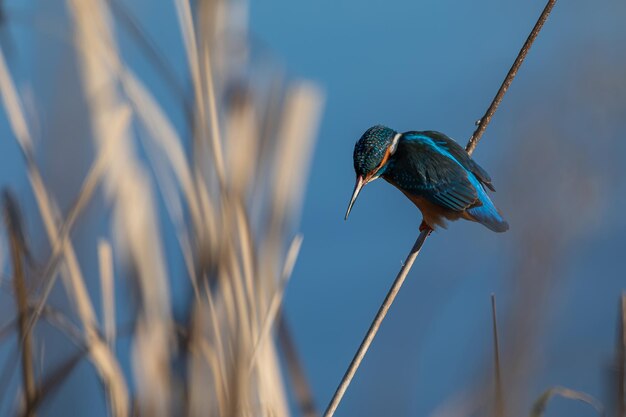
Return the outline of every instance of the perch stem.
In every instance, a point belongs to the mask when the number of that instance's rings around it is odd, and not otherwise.
[[[381,324],[399,291],[404,281],[428,236],[433,231],[430,229],[425,229],[419,235],[411,251],[407,257],[392,286],[377,313],[365,337],[351,362],[323,417],[329,417],[333,415],[358,368],[374,338]]]
[[[478,143],[496,111],[517,73],[548,17],[557,0],[549,0],[543,10],[536,23],[522,47],[499,89],[487,110],[485,114],[481,119],[476,129],[472,135],[466,147],[467,152],[471,155]]]

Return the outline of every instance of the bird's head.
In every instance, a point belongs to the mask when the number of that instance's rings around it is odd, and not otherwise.
[[[356,199],[360,191],[364,185],[376,179],[383,174],[387,166],[390,156],[394,154],[401,134],[387,127],[381,125],[377,125],[370,128],[362,135],[355,145],[353,157],[356,176],[356,182],[353,194],[348,207],[345,218],[347,218]]]

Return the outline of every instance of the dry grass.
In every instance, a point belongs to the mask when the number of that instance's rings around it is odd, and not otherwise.
[[[562,387],[557,386],[548,389],[538,398],[533,406],[530,417],[540,417],[544,415],[549,400],[556,396],[560,396],[568,399],[580,401],[589,405],[595,409],[596,413],[600,416],[604,416],[603,406],[595,399],[587,394]]]
[[[108,2],[97,0],[69,0],[66,5],[69,16],[68,39],[75,55],[80,76],[73,88],[83,93],[96,156],[73,203],[64,217],[39,167],[28,115],[4,56],[0,52],[0,81],[2,100],[14,135],[26,161],[27,173],[44,231],[30,230],[47,238],[49,251],[43,269],[33,268],[30,288],[20,287],[20,334],[25,392],[18,413],[31,416],[65,382],[78,362],[88,359],[105,390],[108,413],[113,416],[147,415],[288,416],[288,410],[272,329],[278,317],[284,291],[303,239],[290,231],[299,209],[310,151],[321,109],[321,93],[311,84],[296,82],[267,91],[252,84],[243,85],[232,100],[227,94],[228,73],[239,71],[221,44],[232,20],[226,2],[203,2],[194,9],[186,0],[175,1],[193,92],[191,101],[194,112],[189,119],[192,139],[180,134],[166,109],[124,59],[117,45],[116,20]],[[43,340],[38,338],[42,320],[59,330],[79,351],[63,364],[32,366]],[[107,233],[90,239],[99,259],[97,266],[80,259],[71,235],[77,221],[87,209],[105,217]],[[172,224],[185,269],[174,274],[162,230],[165,215]],[[186,285],[193,295],[186,303],[186,321],[174,318],[172,285]],[[122,366],[117,345],[121,337],[131,338],[130,371]],[[64,297],[71,301],[68,311],[54,310],[49,301],[58,296],[57,276],[62,278]],[[133,293],[132,318],[117,311],[119,292]],[[88,206],[101,189],[113,216]],[[121,24],[135,24],[128,12],[117,5],[114,10],[125,17]],[[22,282],[17,256],[13,260],[15,284]],[[133,33],[147,45],[154,44],[138,29]],[[130,335],[124,335],[120,319],[131,323]],[[95,305],[101,305],[99,320]],[[160,208],[159,195],[166,207]]]

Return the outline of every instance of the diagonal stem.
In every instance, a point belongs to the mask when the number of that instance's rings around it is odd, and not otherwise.
[[[422,247],[432,230],[426,227],[420,233],[404,264],[398,274],[359,347],[332,398],[325,412],[323,417],[332,417],[335,412],[373,340],[377,333],[380,326],[399,291]],[[548,17],[557,0],[549,0],[511,67],[492,102],[466,146],[466,151],[471,155],[481,138],[485,130],[517,73],[528,52]]]
[[[557,0],[549,0],[529,35],[518,54],[514,62],[495,96],[485,114],[480,120],[478,126],[472,135],[466,147],[467,152],[471,155],[475,149],[478,143],[491,120],[518,71],[520,67],[548,17]]]
[[[402,285],[421,249],[426,239],[432,231],[431,229],[425,229],[419,235],[411,251],[405,261],[385,299],[379,309],[377,314],[349,366],[343,378],[324,414],[324,417],[331,417],[334,413],[372,342],[381,324],[399,291]]]
[[[288,373],[291,380],[291,387],[294,393],[300,408],[301,417],[318,417],[319,414],[316,408],[310,386],[304,371],[303,365],[300,359],[289,327],[284,314],[280,314],[278,318],[278,328],[277,330],[280,347],[284,355]]]

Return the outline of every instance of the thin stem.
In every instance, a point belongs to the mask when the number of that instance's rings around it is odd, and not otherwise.
[[[325,412],[323,417],[332,417],[335,412],[373,340],[376,335],[381,324],[393,302],[422,247],[432,230],[428,228],[421,231],[406,260],[368,330],[331,400]],[[554,5],[557,0],[549,0],[526,41],[522,47],[496,95],[469,141],[465,150],[471,155],[476,147],[514,78]]]
[[[358,349],[343,378],[324,414],[324,417],[331,417],[333,415],[367,351],[373,340],[381,324],[393,302],[421,249],[426,239],[433,230],[425,229],[419,235],[411,251],[406,259],[393,284],[381,306],[364,339]]]
[[[291,384],[297,400],[299,404],[302,417],[318,417],[319,415],[315,406],[312,393],[296,348],[291,332],[283,314],[280,314],[278,321],[278,338],[280,346],[286,358],[287,369],[291,380]]]
[[[193,111],[188,100],[187,101],[185,87],[179,82],[176,75],[163,54],[138,21],[120,0],[108,0],[107,2],[112,12],[120,23],[126,28],[129,34],[138,44],[139,48],[152,63],[164,80],[172,92],[181,99],[187,120],[190,124],[193,118]]]
[[[71,357],[66,360],[56,369],[51,372],[40,385],[32,402],[24,412],[22,415],[24,417],[31,416],[33,411],[52,393],[60,388],[62,384],[85,356],[87,350],[81,350],[72,355]]]
[[[499,350],[499,341],[497,323],[497,311],[495,294],[491,294],[492,320],[493,341],[494,353],[494,368],[495,390],[494,415],[497,417],[502,417],[505,415],[504,410],[504,405],[501,380],[500,353]]]
[[[620,304],[618,322],[618,331],[617,358],[617,398],[616,417],[626,417],[626,292],[623,292],[620,298]]]
[[[467,152],[471,155],[478,143],[491,120],[518,71],[525,58],[543,26],[557,0],[549,0],[532,30],[517,56],[514,62],[495,96],[485,114],[480,120],[478,126],[472,135],[466,147]]]
[[[5,214],[5,219],[9,233],[10,245],[13,267],[13,279],[16,303],[18,311],[18,330],[21,342],[21,351],[22,379],[24,388],[26,416],[31,417],[35,416],[32,404],[35,402],[36,392],[32,354],[32,344],[31,333],[28,328],[28,316],[29,312],[27,288],[25,280],[25,275],[23,265],[22,256],[25,251],[24,246],[24,238],[22,233],[21,224],[16,203],[11,194],[6,190],[3,195]]]

